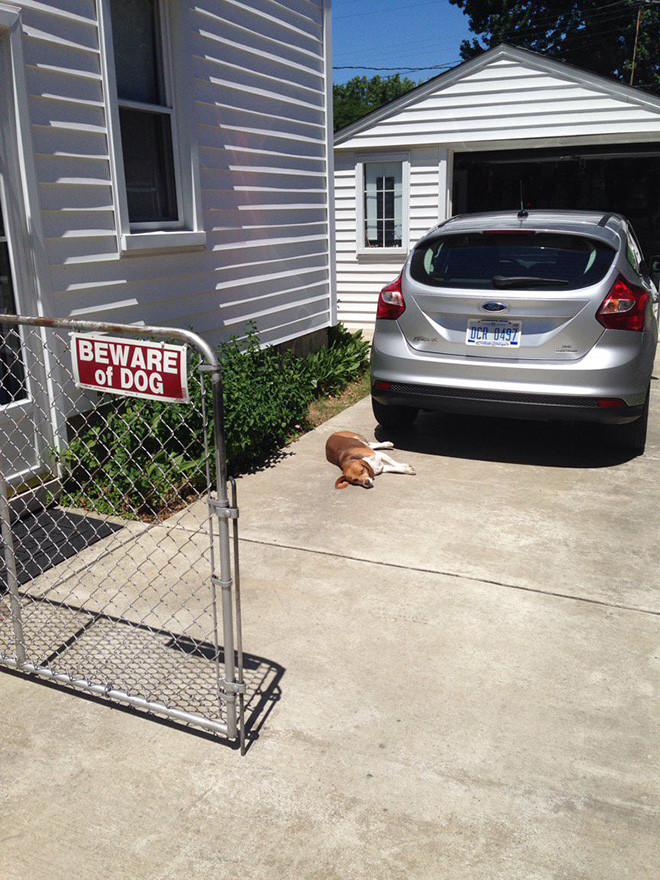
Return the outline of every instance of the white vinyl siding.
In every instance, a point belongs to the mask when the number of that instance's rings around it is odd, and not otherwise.
[[[231,333],[240,333],[248,320],[257,322],[264,341],[276,342],[329,325],[331,312],[325,89],[322,3],[297,0],[284,6],[274,0],[248,4],[230,0],[220,4],[207,0],[196,4],[192,19],[192,63],[197,111],[202,195],[206,228],[214,266],[213,289],[220,293],[220,312],[224,326]]]
[[[639,102],[633,102],[579,82],[579,73],[568,68],[565,76],[551,75],[519,61],[496,60],[444,88],[439,81],[437,90],[340,143],[342,149],[368,148],[378,150],[412,145],[507,141],[517,138],[528,139],[604,135],[657,133],[658,109],[644,104],[642,94]]]
[[[356,256],[356,198],[361,196],[360,192],[356,195],[357,181],[355,156],[337,153],[335,160],[335,188],[338,317],[350,326],[370,327],[375,317],[376,301],[379,290],[397,276],[405,259],[405,253],[388,254],[386,248],[381,252],[375,248]],[[438,147],[409,151],[409,238],[413,243],[434,223],[438,223]]]
[[[248,321],[255,321],[264,343],[278,343],[330,325],[332,319],[328,211],[328,168],[324,9],[323,0],[245,0],[189,0],[180,4],[181,45],[185,47],[183,63],[173,71],[188,97],[186,111],[193,151],[181,159],[193,167],[199,183],[198,210],[207,245],[195,249],[123,254],[118,243],[117,197],[110,154],[100,27],[95,0],[25,1],[20,4],[38,189],[55,315],[192,327],[213,342],[244,332]]]

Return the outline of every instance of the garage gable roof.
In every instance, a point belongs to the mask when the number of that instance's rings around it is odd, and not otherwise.
[[[397,99],[367,114],[355,122],[337,131],[335,135],[335,147],[346,148],[361,145],[359,135],[369,132],[381,123],[394,124],[399,115],[410,126],[414,126],[417,118],[404,111],[414,111],[428,99],[443,97],[442,93],[472,77],[476,80],[481,73],[490,67],[495,71],[508,63],[517,65],[519,69],[525,69],[532,74],[545,74],[560,82],[588,89],[605,98],[609,97],[621,105],[643,109],[651,119],[656,115],[660,126],[660,98],[640,90],[590,72],[564,62],[552,60],[543,55],[506,44],[501,44],[477,57],[431,79]],[[424,127],[424,121],[418,121],[419,126]],[[357,137],[356,143],[350,143]],[[512,84],[511,91],[516,89]]]

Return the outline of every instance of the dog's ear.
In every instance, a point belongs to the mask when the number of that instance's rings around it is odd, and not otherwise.
[[[341,489],[345,488],[350,484],[348,480],[343,473],[340,477],[338,477],[335,483],[335,489]]]
[[[366,468],[369,474],[369,475],[373,480],[375,477],[375,473],[373,469],[369,463],[366,460],[362,459],[361,461],[362,463]]]

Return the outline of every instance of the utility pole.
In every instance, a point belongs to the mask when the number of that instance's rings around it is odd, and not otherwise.
[[[635,38],[633,54],[631,74],[630,77],[630,85],[633,85],[636,61],[637,50],[638,46],[638,40],[641,20],[642,8],[642,3],[640,3],[637,16],[637,20]]]

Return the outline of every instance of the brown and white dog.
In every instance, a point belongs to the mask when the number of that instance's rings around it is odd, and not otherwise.
[[[343,474],[335,481],[335,488],[342,489],[350,484],[372,489],[375,476],[384,473],[416,474],[415,469],[408,465],[398,463],[381,450],[394,448],[392,442],[371,443],[362,435],[349,431],[339,431],[332,434],[326,442],[326,459],[341,468]]]

